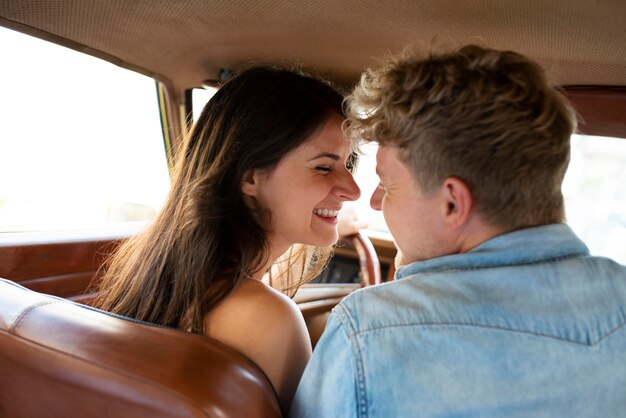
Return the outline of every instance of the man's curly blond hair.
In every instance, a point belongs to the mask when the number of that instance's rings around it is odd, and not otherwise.
[[[478,212],[486,221],[494,225],[514,229],[565,221],[561,185],[569,160],[570,137],[576,127],[575,114],[567,101],[555,87],[549,85],[543,70],[538,64],[515,52],[493,50],[470,44],[455,52],[429,56],[424,59],[402,57],[391,60],[379,70],[366,70],[352,95],[346,101],[348,117],[346,128],[350,136],[398,148],[400,157],[414,175],[424,194],[432,193],[448,177],[454,176],[464,181],[470,189]]]

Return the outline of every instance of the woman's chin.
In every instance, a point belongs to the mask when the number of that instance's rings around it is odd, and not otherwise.
[[[302,243],[305,245],[320,247],[328,247],[333,245],[337,243],[339,239],[336,231],[332,234],[319,235]]]
[[[326,239],[321,241],[317,246],[322,247],[326,247],[334,245],[338,242],[339,238],[337,233],[333,234],[335,235],[330,236]]]

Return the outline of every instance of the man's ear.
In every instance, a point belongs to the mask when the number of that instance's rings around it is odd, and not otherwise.
[[[469,188],[464,181],[457,177],[449,177],[444,180],[443,189],[446,204],[445,213],[445,223],[452,228],[457,228],[466,224],[470,217],[473,206],[473,197]]]
[[[241,185],[241,192],[246,196],[256,197],[257,193],[258,178],[257,177],[257,170],[249,169],[245,173]]]

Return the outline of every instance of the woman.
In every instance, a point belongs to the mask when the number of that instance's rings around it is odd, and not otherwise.
[[[229,345],[246,355],[266,373],[275,388],[283,411],[287,411],[301,374],[311,354],[311,344],[301,313],[291,299],[262,282],[263,276],[278,269],[269,269],[280,258],[288,264],[302,266],[303,280],[314,277],[327,261],[328,251],[305,251],[294,244],[319,247],[329,246],[337,241],[337,215],[344,201],[358,199],[360,192],[351,175],[353,160],[352,147],[342,134],[342,97],[324,82],[289,71],[269,68],[253,68],[225,83],[206,106],[177,155],[171,190],[162,210],[146,231],[124,244],[113,257],[102,284],[97,307],[142,320],[205,334]],[[290,282],[281,276],[280,283]]]

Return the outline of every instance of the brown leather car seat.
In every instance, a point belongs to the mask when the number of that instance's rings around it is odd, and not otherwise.
[[[242,355],[220,343],[205,337],[137,322],[55,297],[34,292],[7,280],[0,279],[0,417],[34,417],[281,417],[275,393],[268,379],[256,365]]]

